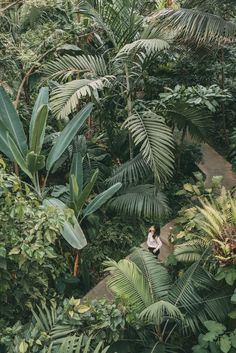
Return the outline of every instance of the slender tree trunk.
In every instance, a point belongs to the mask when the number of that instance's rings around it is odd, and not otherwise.
[[[181,155],[183,148],[184,141],[186,134],[187,130],[187,126],[185,125],[184,129],[183,129],[181,138],[179,148],[179,155],[178,159],[177,168],[178,172],[180,172],[181,156]]]
[[[132,104],[131,91],[131,87],[129,77],[129,73],[128,66],[129,65],[125,64],[125,72],[126,78],[127,96],[127,107],[128,117],[132,116]],[[129,134],[129,145],[130,159],[133,159],[134,152],[133,149],[133,142],[132,137],[130,131]]]
[[[225,70],[224,65],[225,67],[224,49],[222,47],[221,52],[221,85],[222,89],[225,89]],[[227,129],[226,117],[225,108],[225,104],[226,103],[222,102],[222,110],[223,126],[224,134],[226,143],[229,144],[229,139]]]

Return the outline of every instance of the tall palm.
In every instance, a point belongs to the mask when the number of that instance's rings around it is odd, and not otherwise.
[[[131,256],[129,260],[122,260],[117,263],[114,261],[105,262],[107,266],[106,270],[111,271],[111,277],[108,282],[110,289],[127,303],[139,320],[144,324],[156,326],[157,345],[163,344],[168,346],[170,338],[173,337],[172,333],[176,330],[180,330],[185,333],[190,332],[196,332],[204,321],[211,319],[220,321],[225,318],[230,306],[229,299],[222,295],[221,290],[212,276],[201,267],[200,261],[195,263],[179,278],[173,282],[166,268],[159,264],[153,255],[144,250],[136,250]]]

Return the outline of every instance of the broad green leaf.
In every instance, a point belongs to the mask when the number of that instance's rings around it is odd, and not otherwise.
[[[0,151],[4,154],[11,160],[13,161],[14,159],[12,155],[11,151],[8,145],[7,134],[5,127],[0,120]]]
[[[48,106],[44,105],[39,108],[39,109],[36,115],[32,132],[30,140],[30,150],[35,152],[36,154],[40,154],[42,147],[43,144],[45,131],[48,114]]]
[[[24,173],[28,175],[31,179],[33,178],[31,173],[28,168],[25,160],[21,153],[21,152],[16,144],[9,134],[8,135],[8,142],[10,150],[12,154],[14,160],[20,167]]]
[[[62,230],[61,234],[68,243],[74,248],[79,250],[83,248],[87,245],[87,242],[84,234],[75,216],[72,218],[73,224],[69,223],[71,222],[66,221],[64,225],[64,229]],[[59,200],[54,198],[52,198],[44,200],[44,205],[49,206],[57,207],[63,210],[64,208],[65,210],[66,206],[63,202]]]
[[[82,217],[85,217],[93,213],[97,210],[104,204],[122,187],[122,183],[116,183],[108,189],[103,192],[95,197],[84,210],[84,216]]]
[[[209,330],[207,331],[213,332],[219,334],[219,335],[224,333],[226,329],[226,327],[220,323],[219,323],[215,321],[209,320],[204,322],[204,326]]]
[[[90,114],[93,108],[93,104],[89,103],[70,121],[61,133],[59,137],[57,139],[48,156],[46,164],[46,167],[48,171],[52,168],[54,164],[60,157],[69,145]]]
[[[90,181],[85,187],[79,195],[77,206],[77,216],[78,218],[79,214],[88,198],[97,180],[98,175],[99,171],[97,170],[96,170],[93,175]]]
[[[73,157],[70,172],[71,176],[72,174],[76,177],[80,192],[82,191],[83,187],[83,160],[81,155],[80,152],[75,152],[73,155]]]
[[[20,344],[19,347],[19,352],[22,353],[26,353],[28,349],[28,345],[29,346],[27,342],[26,343],[24,339]]]
[[[36,100],[33,110],[30,123],[29,132],[29,138],[30,142],[32,140],[33,130],[35,130],[35,124],[37,117],[39,109],[44,105],[48,105],[49,96],[49,92],[48,87],[42,87]],[[43,135],[42,133],[42,139],[43,137],[44,133]]]
[[[15,109],[8,95],[5,91],[3,87],[0,87],[0,120],[5,127],[6,130],[8,131],[12,138],[14,138],[16,144],[18,148],[25,157],[26,154],[28,149],[26,136],[24,131],[23,126]]]
[[[230,351],[231,347],[231,342],[230,338],[226,335],[223,335],[220,339],[220,347],[223,353],[228,353]]]

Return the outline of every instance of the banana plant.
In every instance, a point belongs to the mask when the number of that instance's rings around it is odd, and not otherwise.
[[[122,184],[121,182],[116,183],[101,193],[97,195],[87,204],[87,202],[96,183],[98,176],[99,172],[100,171],[96,170],[88,183],[84,186],[83,169],[83,158],[79,152],[74,152],[70,173],[69,193],[70,201],[70,207],[74,210],[76,217],[82,221],[86,217],[98,210],[104,204],[121,188]]]
[[[8,157],[11,161],[15,162],[28,177],[31,181],[35,190],[41,199],[44,195],[43,188],[41,189],[39,181],[39,171],[46,168],[46,172],[45,185],[49,174],[56,162],[71,143],[78,131],[82,126],[92,111],[93,104],[89,103],[79,112],[75,116],[66,126],[56,140],[47,157],[42,154],[42,150],[49,108],[48,102],[49,96],[48,88],[42,87],[34,106],[30,122],[28,144],[26,135],[24,131],[22,123],[13,104],[4,89],[0,86],[0,151]],[[66,221],[61,233],[64,238],[73,248],[82,249],[87,243],[83,232],[75,215],[70,222]],[[46,207],[56,207],[63,209],[67,206],[59,200],[55,199],[45,199],[42,204]]]
[[[77,113],[60,134],[56,140],[47,157],[42,154],[42,150],[49,109],[48,101],[49,99],[48,87],[42,87],[34,106],[30,122],[28,144],[26,135],[24,131],[22,123],[9,97],[2,86],[0,89],[0,151],[6,155],[11,161],[15,162],[30,179],[36,191],[41,198],[43,195],[43,191],[40,186],[39,179],[39,171],[46,168],[46,173],[45,184],[51,170],[57,161],[71,143],[75,136],[90,114],[93,107],[92,103],[87,104],[81,111]]]

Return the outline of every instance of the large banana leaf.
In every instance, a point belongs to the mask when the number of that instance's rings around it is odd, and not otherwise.
[[[72,163],[71,165],[70,174],[75,176],[79,187],[79,191],[81,192],[83,188],[83,160],[80,152],[75,152],[73,155]]]
[[[7,138],[9,147],[14,160],[20,167],[29,177],[31,179],[33,179],[33,177],[27,166],[26,162],[22,154],[14,140],[11,137],[7,131]]]
[[[93,108],[93,104],[89,103],[70,121],[61,133],[59,137],[57,139],[48,156],[46,164],[46,167],[48,171],[53,167],[54,163],[58,160],[69,145],[90,114]]]
[[[4,125],[3,125],[1,121],[0,122],[0,151],[4,154],[11,160],[13,161],[14,159],[12,155],[11,151],[8,144],[7,133],[7,132]]]
[[[74,216],[72,222],[73,220],[73,224],[67,221],[65,222],[64,227],[64,228],[61,233],[65,240],[74,248],[79,250],[83,248],[87,245],[87,242],[84,234],[75,216]],[[61,209],[65,209],[67,207],[66,206],[63,202],[59,200],[54,198],[49,198],[51,199],[45,199],[44,201],[44,205],[47,206],[53,206]]]
[[[84,212],[83,217],[85,217],[93,213],[97,210],[104,204],[122,187],[122,183],[118,182],[100,194],[97,195],[89,204],[85,209]]]
[[[36,154],[40,154],[42,147],[43,144],[45,131],[48,114],[48,106],[46,105],[42,105],[37,112],[34,123],[31,137],[30,142],[30,150],[35,152]]]
[[[30,145],[33,138],[33,136],[36,129],[35,126],[37,122],[38,117],[38,113],[42,106],[48,105],[49,96],[49,92],[48,87],[42,87],[40,90],[40,91],[34,106],[31,118],[29,130],[29,137]],[[41,133],[40,140],[40,145],[44,144],[43,143],[44,138],[45,126]]]
[[[13,105],[9,97],[5,91],[3,87],[0,87],[0,120],[6,129],[14,140],[18,147],[18,148],[25,157],[26,154],[28,149],[26,136],[24,131],[23,126]]]

